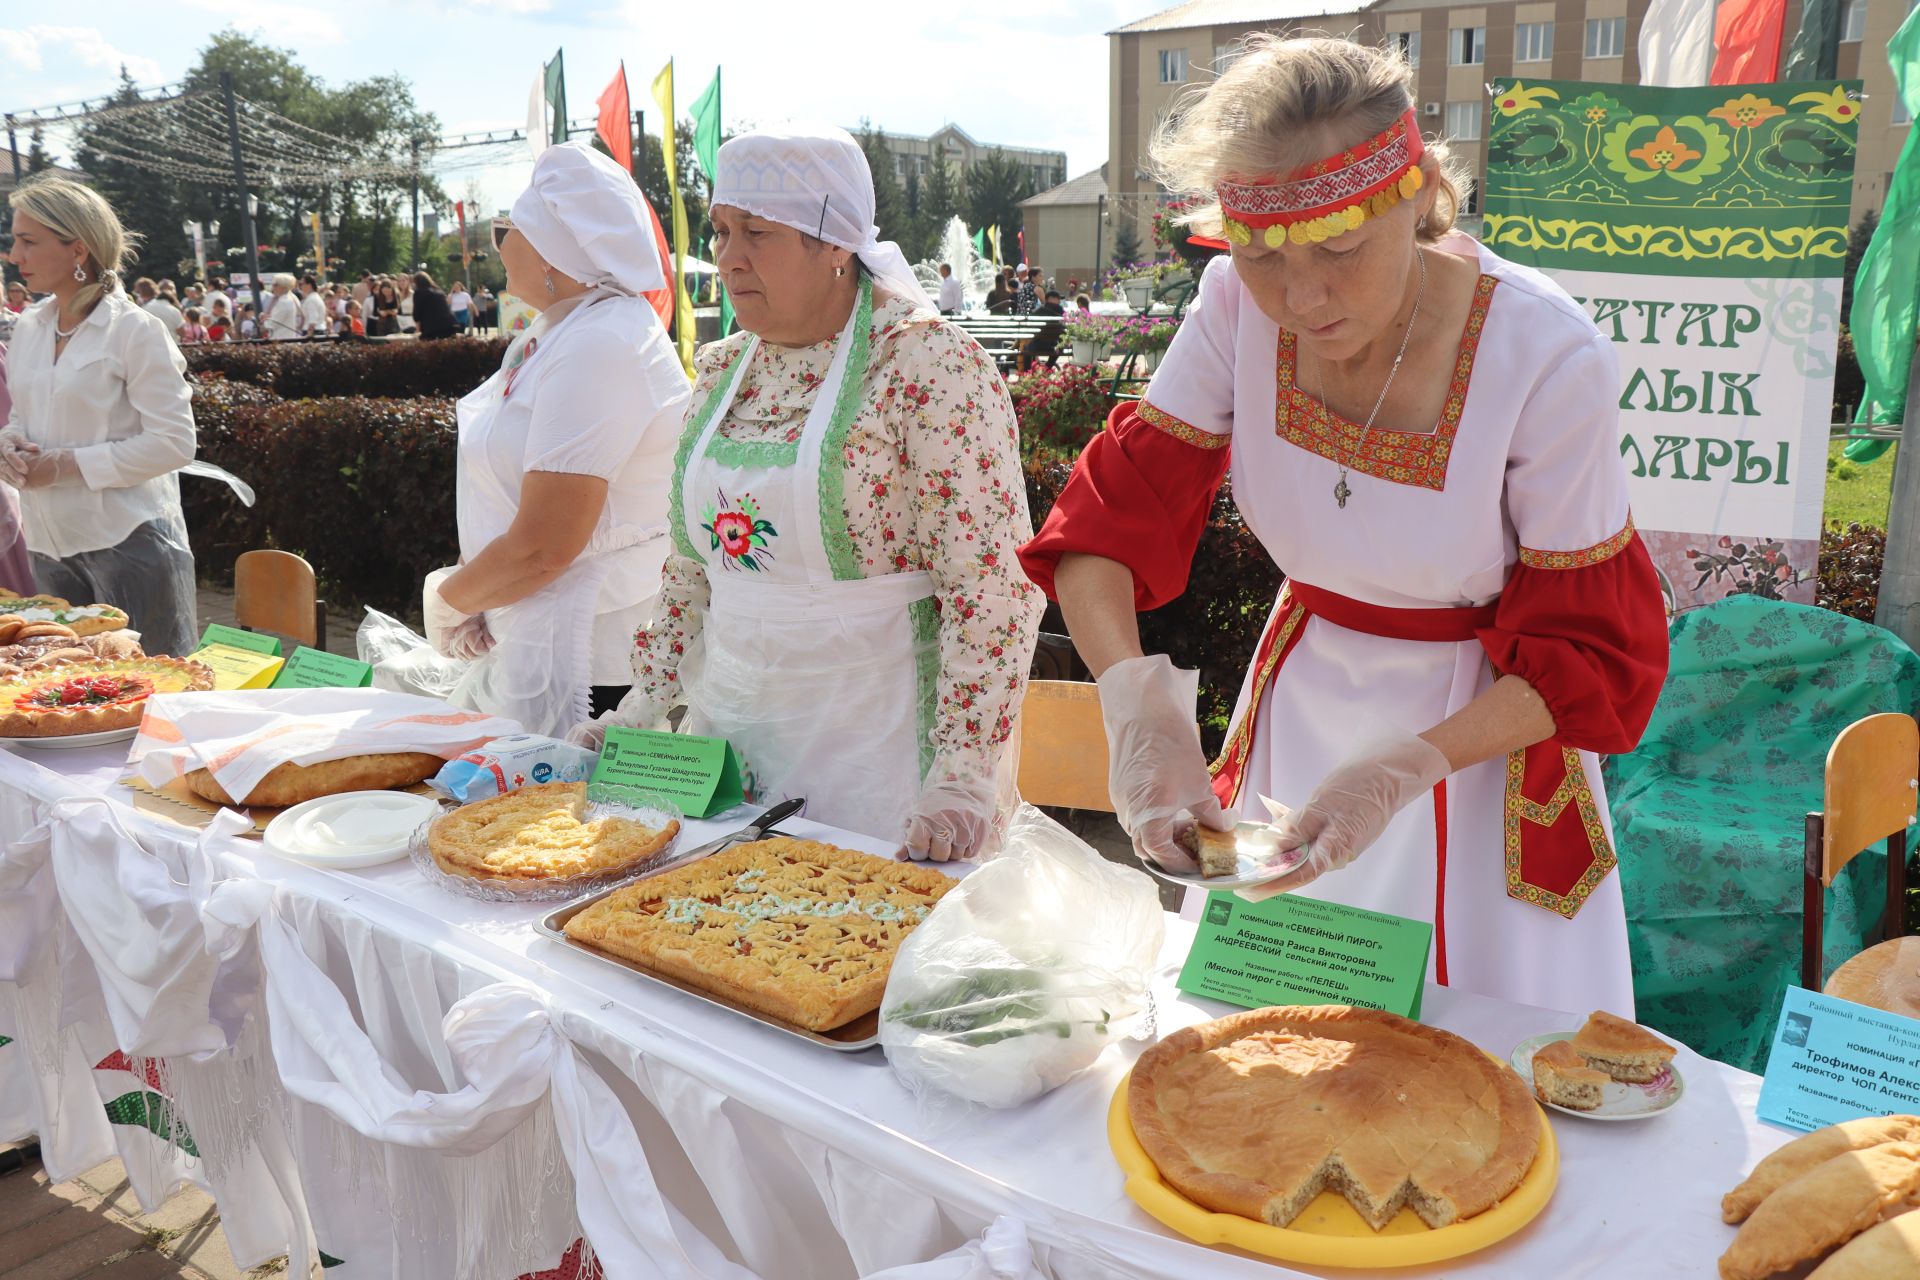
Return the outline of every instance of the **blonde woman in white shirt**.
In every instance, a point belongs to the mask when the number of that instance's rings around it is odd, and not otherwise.
[[[188,653],[196,635],[194,569],[178,493],[176,472],[194,459],[195,433],[183,359],[160,320],[137,306],[122,289],[117,273],[130,252],[129,238],[112,209],[96,191],[64,179],[45,179],[22,186],[11,197],[13,243],[8,259],[35,292],[51,293],[21,315],[7,358],[12,415],[0,436],[0,479],[19,489],[28,546],[39,589],[79,603],[107,602],[126,610],[151,654]]]

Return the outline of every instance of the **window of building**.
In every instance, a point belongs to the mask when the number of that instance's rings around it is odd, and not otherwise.
[[[1215,46],[1214,69],[1218,72],[1223,72],[1232,66],[1245,52],[1244,42],[1236,42]]]
[[[1519,62],[1551,62],[1554,26],[1552,22],[1538,23],[1524,23],[1516,25],[1514,61]]]
[[[1481,126],[1482,104],[1478,100],[1465,102],[1448,102],[1445,112],[1445,136],[1450,139],[1464,141],[1473,141],[1481,138]]]
[[[1389,33],[1387,47],[1392,51],[1398,53],[1414,69],[1420,66],[1421,35],[1419,31]]]
[[[1163,84],[1176,84],[1185,82],[1187,60],[1185,51],[1180,49],[1168,49],[1159,51],[1159,81]]]
[[[1450,28],[1449,61],[1451,65],[1479,65],[1484,62],[1485,44],[1485,29],[1481,27]]]
[[[1481,214],[1480,195],[1477,181],[1468,180],[1464,185],[1461,194],[1461,212],[1466,215],[1475,216]]]
[[[1843,16],[1840,40],[1844,42],[1861,42],[1864,38],[1867,0],[1848,0]]]
[[[1589,19],[1586,24],[1584,56],[1589,59],[1617,58],[1623,56],[1626,20],[1624,16],[1611,18]]]

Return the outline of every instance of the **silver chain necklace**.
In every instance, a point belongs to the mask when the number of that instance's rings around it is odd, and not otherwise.
[[[1359,439],[1351,450],[1346,450],[1346,460],[1336,457],[1340,475],[1332,492],[1338,507],[1344,509],[1352,492],[1347,482],[1350,467],[1357,464],[1358,452],[1370,435],[1376,418],[1404,359],[1422,304],[1428,273],[1424,253],[1416,247],[1416,258],[1419,269],[1419,281],[1414,302],[1401,343],[1377,398],[1362,427]],[[1327,401],[1325,390],[1325,362],[1316,358],[1319,405],[1331,424],[1334,416]]]

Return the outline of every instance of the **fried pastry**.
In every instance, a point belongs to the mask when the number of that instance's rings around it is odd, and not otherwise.
[[[955,882],[931,868],[888,860],[814,841],[776,838],[736,845],[688,865],[623,887],[572,918],[564,928],[571,938],[787,1022],[818,1032],[832,1030],[878,1008],[898,946]]]
[[[1834,1253],[1812,1272],[1807,1280],[1920,1280],[1920,1213],[1908,1212],[1870,1228]]]
[[[1140,1057],[1129,1083],[1128,1108],[1134,1132],[1165,1180],[1203,1207],[1285,1228],[1324,1190],[1339,1191],[1377,1232],[1408,1207],[1431,1227],[1442,1227],[1488,1210],[1522,1183],[1538,1152],[1543,1118],[1518,1075],[1458,1036],[1381,1011],[1337,1006],[1258,1009],[1174,1032]]]
[[[407,752],[357,755],[308,765],[286,763],[269,770],[244,797],[233,798],[207,769],[191,770],[183,778],[192,793],[222,805],[244,804],[265,807],[287,807],[324,796],[352,791],[406,788],[430,778],[446,761],[431,753]]]
[[[1920,1115],[1894,1115],[1857,1119],[1821,1128],[1791,1141],[1765,1157],[1739,1186],[1726,1194],[1722,1201],[1723,1221],[1734,1225],[1745,1220],[1773,1191],[1833,1157],[1852,1151],[1894,1141],[1920,1141]]]
[[[1820,1257],[1874,1225],[1884,1213],[1920,1190],[1920,1144],[1893,1142],[1837,1155],[1779,1187],[1752,1212],[1719,1262],[1720,1280],[1758,1280]]]

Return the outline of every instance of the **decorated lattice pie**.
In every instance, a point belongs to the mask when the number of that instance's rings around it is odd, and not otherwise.
[[[0,684],[0,737],[58,737],[136,727],[140,723],[147,698],[154,694],[210,690],[213,686],[213,671],[200,663],[168,657],[74,660],[56,663]]]
[[[678,821],[650,822],[622,816],[592,816],[583,810],[585,783],[552,783],[525,787],[493,798],[466,805],[435,821],[428,832],[428,849],[438,867],[447,873],[508,883],[521,882],[531,889],[563,878],[617,872],[665,849],[679,833]]]
[[[571,919],[565,932],[578,941],[813,1031],[829,1031],[877,1008],[900,944],[955,882],[931,868],[888,860],[818,842],[777,838],[735,846],[689,865],[621,888]]]

